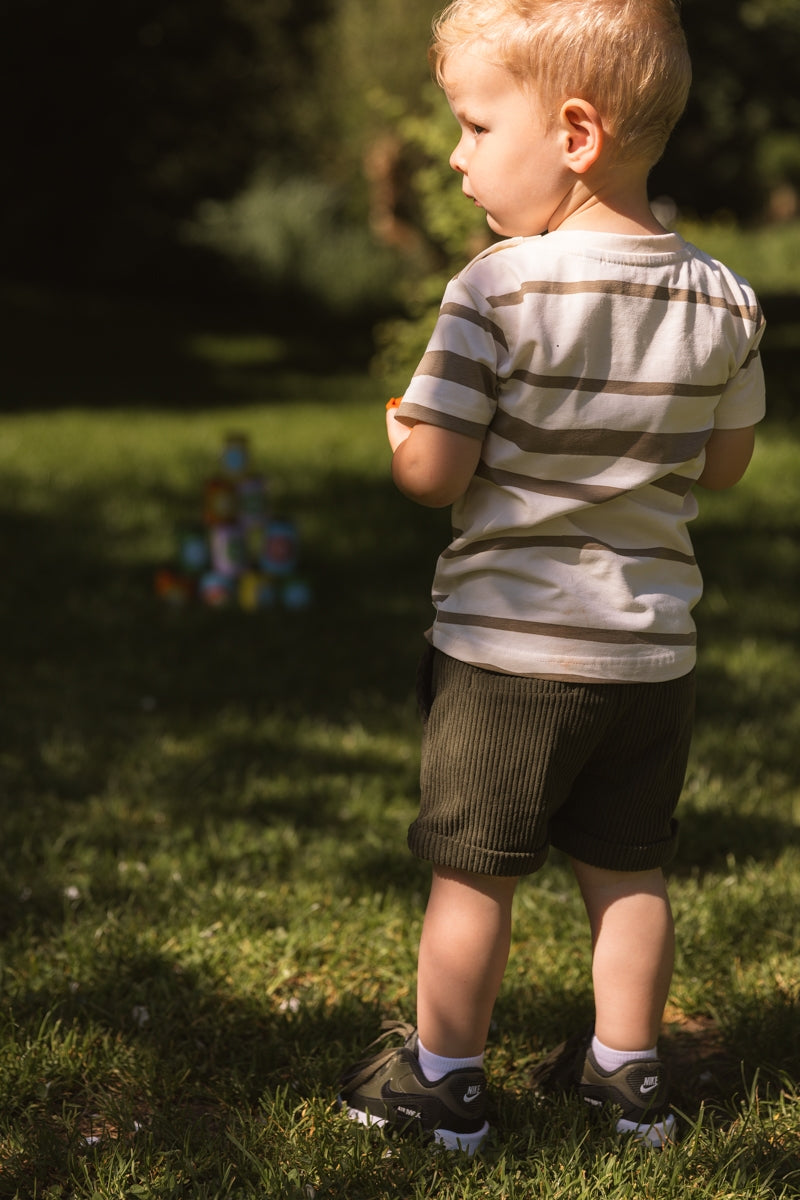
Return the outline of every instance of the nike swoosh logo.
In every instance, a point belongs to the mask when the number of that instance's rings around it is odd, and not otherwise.
[[[479,1099],[482,1093],[478,1091],[472,1094],[468,1094],[463,1097],[463,1103],[469,1104]]]
[[[656,1090],[659,1085],[657,1081],[656,1083],[649,1085],[642,1085],[639,1090],[641,1095],[645,1095]]]

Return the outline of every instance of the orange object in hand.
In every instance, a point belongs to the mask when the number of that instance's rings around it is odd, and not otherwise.
[[[387,402],[386,407],[387,411],[397,407],[402,403],[402,397],[396,397],[391,399]]]

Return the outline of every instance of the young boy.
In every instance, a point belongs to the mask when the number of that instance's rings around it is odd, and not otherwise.
[[[594,1028],[557,1051],[547,1069],[594,1105],[616,1105],[617,1129],[657,1145],[669,1140],[675,1126],[657,1042],[673,968],[673,923],[662,869],[675,851],[677,824],[673,817],[686,769],[693,712],[695,628],[690,614],[702,587],[686,524],[697,513],[694,484],[717,489],[736,484],[749,462],[765,398],[758,348],[764,319],[748,284],[659,224],[649,207],[645,182],[685,104],[691,71],[674,0],[454,0],[435,23],[431,61],[462,132],[451,160],[466,197],[484,209],[490,229],[508,238],[474,259],[448,286],[431,342],[400,405],[387,414],[393,478],[402,493],[425,506],[452,505],[453,538],[436,565],[425,688],[420,814],[408,832],[411,851],[432,862],[433,878],[419,949],[417,1026],[391,1026],[403,1039],[344,1072],[339,1099],[354,1119],[422,1130],[449,1147],[475,1150],[488,1131],[483,1053],[509,950],[513,893],[519,876],[539,869],[552,845],[569,855],[587,910],[593,942]]]

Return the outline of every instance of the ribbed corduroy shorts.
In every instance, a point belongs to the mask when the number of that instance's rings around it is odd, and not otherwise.
[[[420,813],[408,831],[410,851],[443,867],[484,874],[512,876],[533,873],[543,864],[552,846],[589,865],[612,870],[645,870],[665,865],[675,853],[678,824],[674,817],[686,771],[694,713],[694,672],[664,683],[570,683],[495,673],[466,664],[431,648],[421,663],[418,690],[424,725],[422,749]]]

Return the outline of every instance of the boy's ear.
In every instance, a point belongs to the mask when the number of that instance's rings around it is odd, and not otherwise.
[[[564,102],[560,110],[561,127],[564,137],[564,150],[570,167],[576,174],[583,174],[596,162],[603,148],[605,133],[600,115],[590,103],[581,99],[573,98]]]

